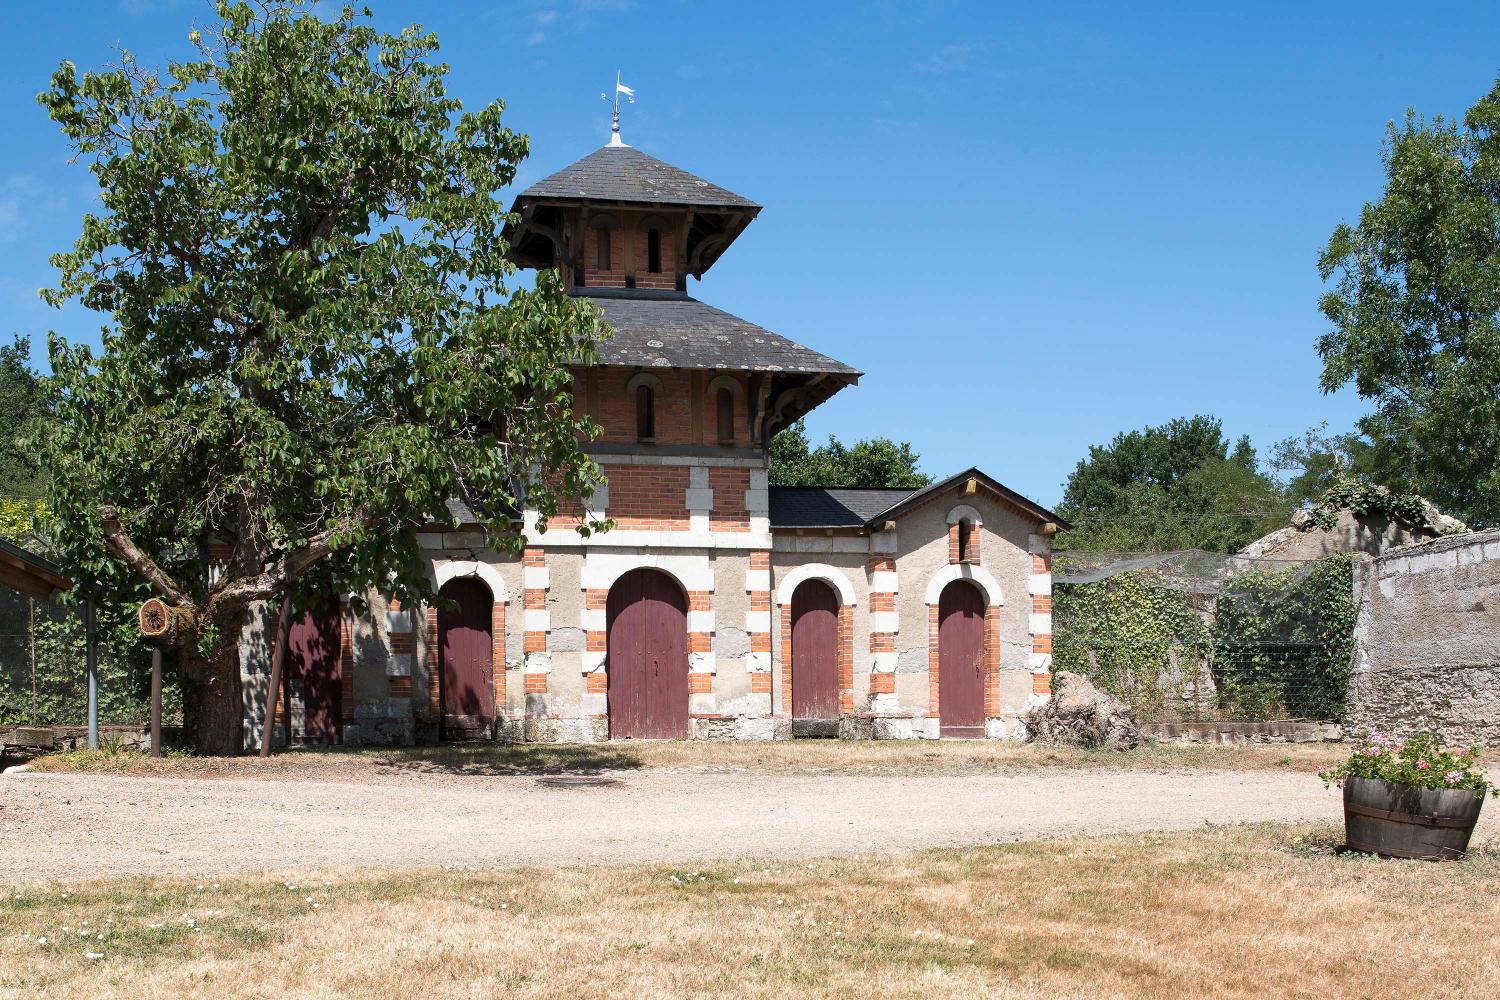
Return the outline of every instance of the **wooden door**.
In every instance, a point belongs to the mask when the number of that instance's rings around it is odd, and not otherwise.
[[[283,673],[285,722],[290,743],[309,745],[335,745],[341,742],[342,702],[340,603],[335,596],[305,611],[289,628]]]
[[[965,581],[953,581],[942,591],[939,604],[939,698],[940,732],[943,737],[979,738],[984,736],[984,599],[978,588]]]
[[[838,669],[838,598],[832,587],[820,580],[806,580],[794,592],[791,606],[792,624],[792,704],[793,736],[836,736],[839,712]]]
[[[682,739],[689,735],[689,694],[685,595],[671,578],[658,570],[638,569],[623,575],[611,589],[607,602],[607,672],[610,731],[611,738]]]
[[[492,595],[484,582],[472,577],[452,579],[441,588],[438,616],[442,727],[444,737],[452,739],[481,738],[487,736],[494,717],[492,642]]]

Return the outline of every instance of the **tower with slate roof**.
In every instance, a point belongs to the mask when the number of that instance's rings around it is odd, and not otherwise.
[[[598,422],[603,434],[585,446],[608,480],[584,505],[611,530],[583,534],[584,509],[563,511],[544,526],[533,511],[521,512],[526,545],[521,557],[492,551],[470,513],[455,503],[452,523],[431,526],[419,537],[440,601],[419,609],[378,608],[385,620],[348,621],[339,640],[349,740],[397,743],[479,738],[567,742],[641,738],[1016,737],[1022,712],[1047,696],[1051,663],[1050,536],[1062,523],[1055,515],[973,468],[919,490],[771,486],[767,480],[771,436],[861,378],[857,369],[693,297],[687,281],[714,266],[762,210],[758,203],[616,141],[519,192],[506,236],[520,267],[557,269],[572,295],[594,301],[612,331],[594,364],[574,367],[573,407]]]

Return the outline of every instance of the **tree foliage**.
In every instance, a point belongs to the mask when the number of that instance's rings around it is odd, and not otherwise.
[[[1439,117],[1427,122],[1410,111],[1400,124],[1391,123],[1382,153],[1387,181],[1381,198],[1364,206],[1357,225],[1339,224],[1320,256],[1320,273],[1332,285],[1319,304],[1333,328],[1319,340],[1323,389],[1329,393],[1351,383],[1376,409],[1359,424],[1372,443],[1377,482],[1420,492],[1442,508],[1480,526],[1500,522],[1500,256],[1500,87],[1499,83],[1457,123]]]
[[[325,19],[292,0],[261,4],[219,2],[217,24],[190,37],[197,54],[160,72],[141,67],[126,53],[117,69],[81,75],[65,62],[39,100],[98,180],[103,210],[86,216],[75,247],[52,258],[61,276],[48,301],[75,300],[110,317],[101,352],[51,339],[57,421],[50,437],[56,540],[66,565],[87,586],[140,597],[152,592],[193,613],[198,633],[183,651],[182,682],[189,743],[201,751],[236,752],[242,726],[236,641],[250,602],[328,591],[391,590],[411,598],[425,593],[416,527],[451,520],[445,501],[458,496],[483,519],[497,548],[520,545],[510,515],[524,506],[552,516],[560,500],[588,494],[601,477],[579,446],[595,429],[571,410],[569,361],[594,361],[597,313],[567,296],[554,272],[540,274],[534,290],[512,289],[503,227],[510,218],[494,193],[512,181],[528,141],[502,125],[500,101],[470,112],[448,94],[435,38],[415,27],[384,34],[352,7]],[[213,541],[229,546],[227,564],[211,573],[205,557]]]
[[[1265,464],[1280,482],[1287,500],[1294,506],[1319,502],[1342,479],[1351,476],[1370,481],[1375,475],[1372,444],[1362,434],[1355,432],[1329,433],[1326,422],[1299,435],[1288,437],[1274,444]]]
[[[780,486],[810,486],[860,488],[895,488],[918,489],[931,483],[931,478],[919,469],[919,457],[908,442],[896,443],[886,438],[863,439],[847,446],[831,435],[827,443],[816,448],[811,447],[804,422],[798,421],[773,437],[770,449],[770,483]]]
[[[30,340],[18,336],[11,345],[0,346],[0,413],[4,413],[5,423],[0,429],[0,500],[37,499],[44,491],[46,480],[45,464],[30,439],[39,422],[45,419],[48,409],[46,390],[41,379],[30,367]]]
[[[1275,482],[1257,469],[1256,454],[1247,437],[1230,444],[1218,419],[1201,415],[1117,435],[1108,445],[1091,447],[1088,458],[1081,460],[1067,481],[1059,512],[1074,523],[1076,529],[1059,537],[1058,548],[1142,551],[1162,551],[1194,548],[1231,553],[1286,522],[1291,509]]]

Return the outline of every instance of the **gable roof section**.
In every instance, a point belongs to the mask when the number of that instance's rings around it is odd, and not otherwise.
[[[0,584],[34,597],[48,599],[56,591],[70,589],[73,583],[61,575],[59,568],[49,561],[9,542],[0,539]]]
[[[629,146],[605,146],[523,190],[517,198],[537,198],[686,205],[759,211],[761,205]]]
[[[1073,526],[1054,512],[1015,492],[976,468],[972,467],[964,471],[914,492],[868,520],[873,525],[876,521],[895,519],[949,490],[971,477],[1009,503],[1042,522],[1054,522],[1064,529],[1069,529]]]
[[[615,335],[599,345],[601,364],[615,366],[672,367],[695,369],[723,369],[837,375],[856,382],[861,372],[759,326],[708,305],[681,292],[644,290],[584,288],[577,293],[596,302]]]
[[[875,516],[916,491],[905,489],[861,489],[770,486],[769,491],[769,520],[772,528],[862,528]]]

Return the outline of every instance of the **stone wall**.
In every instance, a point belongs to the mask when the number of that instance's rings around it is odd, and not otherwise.
[[[1500,529],[1446,537],[1358,561],[1355,571],[1355,595],[1360,608],[1355,634],[1355,651],[1348,696],[1348,729],[1372,729],[1403,736],[1424,730],[1436,731],[1444,740],[1500,745]]]

